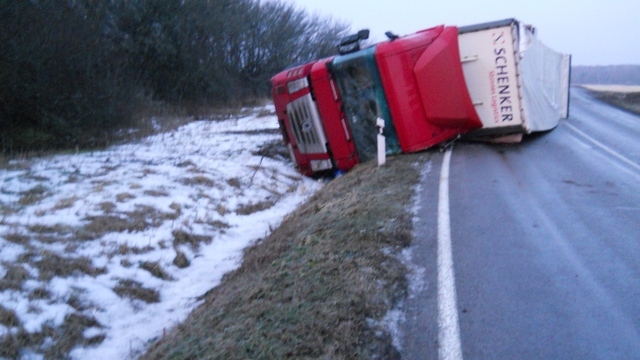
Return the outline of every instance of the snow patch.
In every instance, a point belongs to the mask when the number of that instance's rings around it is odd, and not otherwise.
[[[44,326],[60,327],[68,315],[73,314],[96,320],[98,326],[90,325],[82,331],[85,340],[105,336],[99,345],[77,347],[70,353],[73,359],[116,359],[135,358],[166,331],[181,322],[200,302],[196,299],[221,282],[223,275],[241,265],[243,249],[268,235],[292,211],[322,187],[321,183],[299,175],[290,163],[261,156],[260,147],[269,142],[282,140],[279,134],[270,130],[279,128],[275,116],[255,116],[223,121],[197,121],[184,126],[173,132],[152,136],[135,143],[112,147],[104,151],[55,156],[12,163],[14,169],[24,164],[21,170],[0,170],[0,262],[0,276],[7,277],[10,265],[21,266],[28,277],[0,290],[2,306],[15,312],[23,329],[31,333],[41,332]],[[23,358],[40,358],[47,344],[24,350]],[[174,264],[178,251],[186,256],[189,266],[181,267]],[[16,329],[0,326],[0,336]],[[260,203],[254,211],[239,211]]]

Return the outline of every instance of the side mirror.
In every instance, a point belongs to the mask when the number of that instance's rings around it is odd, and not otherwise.
[[[363,29],[354,34],[344,37],[340,42],[338,46],[338,50],[341,55],[346,54],[360,50],[360,41],[365,40],[369,38],[370,31],[367,29]]]

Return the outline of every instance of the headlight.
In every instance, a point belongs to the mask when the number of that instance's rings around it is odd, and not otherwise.
[[[302,79],[295,80],[287,83],[287,86],[290,94],[292,94],[309,86],[307,78],[300,78]]]

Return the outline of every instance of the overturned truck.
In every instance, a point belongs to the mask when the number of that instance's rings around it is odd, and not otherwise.
[[[360,50],[360,42],[368,37],[368,31],[362,31],[343,40],[340,45],[340,55],[286,69],[272,78],[272,95],[283,139],[298,170],[305,176],[334,171],[347,171],[360,162],[368,161],[379,155],[381,137],[385,154],[417,152],[458,137],[499,141],[517,142],[527,133],[552,130],[560,120],[568,116],[570,56],[554,52],[537,39],[535,29],[514,19],[462,27],[441,25],[401,37],[388,32],[388,40]]]

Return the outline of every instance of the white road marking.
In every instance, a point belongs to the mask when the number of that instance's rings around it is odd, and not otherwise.
[[[640,166],[622,155],[613,150],[607,146],[588,135],[571,124],[564,122],[570,129],[578,134],[590,142],[616,158],[621,161],[640,172]]]
[[[438,219],[438,314],[439,336],[439,360],[461,360],[462,356],[456,292],[451,243],[450,216],[449,211],[449,166],[452,151],[450,147],[445,154],[441,170],[439,190]]]

